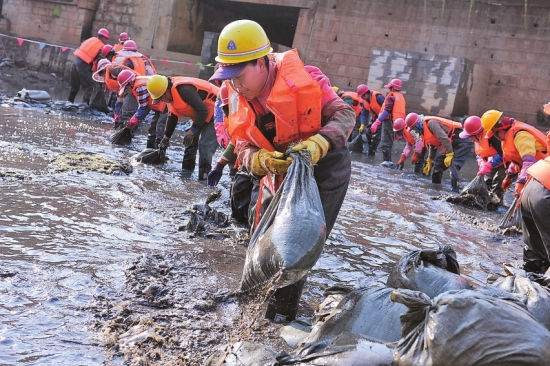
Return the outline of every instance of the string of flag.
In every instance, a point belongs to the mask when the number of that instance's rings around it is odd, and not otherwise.
[[[62,53],[68,50],[75,50],[75,48],[42,42],[32,40],[18,37],[15,37],[8,35],[0,33],[0,36],[10,38],[14,38],[17,40],[19,47],[23,46],[24,42],[35,43],[39,45],[39,49],[42,50],[47,46],[61,48]],[[190,65],[200,66],[207,67],[215,67],[216,63],[211,63],[205,64],[201,62],[195,62],[197,63],[190,62],[169,60],[165,59],[159,59],[151,58],[151,61],[160,61],[167,66],[170,63]]]

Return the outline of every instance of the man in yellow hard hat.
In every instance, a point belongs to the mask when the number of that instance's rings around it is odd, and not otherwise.
[[[503,115],[503,111],[493,110],[488,110],[481,116],[481,123],[484,129],[487,133],[486,138],[495,136],[502,141],[503,160],[510,165],[507,170],[507,174],[502,184],[502,189],[505,191],[510,187],[519,169],[517,177],[514,193],[519,196],[529,176],[527,170],[537,161],[545,158],[547,154],[546,137],[543,132],[528,124]]]
[[[189,77],[169,77],[161,75],[153,75],[148,80],[146,86],[149,93],[153,99],[153,105],[162,101],[168,103],[168,115],[164,135],[158,147],[165,152],[180,117],[188,117],[192,119],[192,125],[186,132],[183,139],[183,144],[185,148],[182,164],[182,174],[189,175],[195,170],[197,150],[199,154],[199,180],[206,180],[211,169],[212,157],[218,146],[213,119],[215,103],[219,89],[205,80]]]
[[[230,85],[229,96],[228,132],[235,145],[235,150],[241,163],[260,180],[262,187],[273,193],[281,180],[293,160],[284,154],[292,143],[297,143],[292,150],[308,149],[312,153],[314,172],[325,216],[328,236],[333,226],[347,191],[351,172],[351,156],[346,143],[355,123],[355,112],[332,89],[329,79],[316,67],[304,65],[295,49],[282,53],[272,53],[270,42],[263,28],[256,22],[249,20],[238,20],[227,25],[220,34],[218,42],[218,55],[215,60],[221,64],[210,80],[225,80]],[[298,304],[305,279],[294,284],[277,290],[273,296],[277,300],[284,297],[291,303]],[[269,194],[260,194],[256,206],[254,228],[270,200]],[[289,306],[288,312],[282,315],[289,321],[295,318],[297,306]]]

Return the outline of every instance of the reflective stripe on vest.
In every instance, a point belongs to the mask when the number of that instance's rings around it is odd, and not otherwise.
[[[193,85],[199,91],[205,91],[208,93],[206,97],[203,101],[208,110],[208,115],[206,119],[206,123],[210,122],[213,116],[216,97],[219,91],[219,88],[205,80],[191,77],[173,77],[172,80],[173,85],[171,89],[171,93],[173,100],[168,106],[170,113],[180,117],[189,117],[193,120],[196,116],[196,112],[189,104],[182,99],[176,88],[180,85],[187,85],[185,84]]]

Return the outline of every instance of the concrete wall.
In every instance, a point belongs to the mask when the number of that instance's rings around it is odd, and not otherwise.
[[[372,53],[367,84],[373,89],[386,93],[388,89],[382,88],[391,79],[398,78],[403,81],[403,93],[407,102],[407,112],[414,112],[445,117],[481,114],[485,111],[485,106],[480,101],[487,101],[488,83],[490,71],[480,66],[476,68],[473,62],[465,58],[424,53],[374,48]]]
[[[491,108],[500,109],[519,119],[534,123],[537,111],[550,98],[550,2],[545,0],[526,0],[522,1],[506,0],[371,0],[367,1],[345,0],[319,0],[316,6],[303,10],[293,47],[298,48],[306,62],[317,65],[328,74],[334,84],[344,89],[352,89],[369,79],[371,60],[374,48],[407,51],[462,58],[472,61],[475,68],[471,77],[478,80],[470,84],[474,88],[485,79],[488,92],[486,97],[479,100],[470,99],[470,106],[475,113]],[[484,70],[481,78],[476,78],[476,66],[491,71],[489,80]]]

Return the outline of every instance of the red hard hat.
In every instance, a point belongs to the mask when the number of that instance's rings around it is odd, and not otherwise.
[[[125,32],[121,32],[123,33],[120,33],[119,37],[119,41],[121,42],[126,41],[130,39],[128,34]]]
[[[106,58],[109,53],[114,52],[113,50],[113,46],[107,44],[105,45],[104,45],[101,51],[102,55]]]
[[[402,118],[397,118],[397,119],[393,121],[393,131],[397,132],[400,131],[401,131],[405,128],[406,124],[405,120]]]
[[[103,28],[102,28],[98,30],[97,34],[101,36],[106,37],[108,40],[110,37],[110,33],[107,29]]]
[[[119,73],[117,80],[120,86],[120,91],[121,93],[128,83],[134,81],[136,77],[134,72],[133,72],[129,70],[124,70]]]
[[[402,86],[402,81],[399,79],[393,79],[383,87],[388,88],[392,87],[397,90],[401,90]]]
[[[369,91],[369,87],[365,84],[359,84],[356,90],[357,95],[360,97],[362,96]]]
[[[138,49],[138,47],[135,41],[131,40],[127,40],[129,41],[125,41],[123,45],[123,50],[130,51],[137,51]]]
[[[405,120],[407,127],[410,129],[414,128],[414,127],[417,123],[419,121],[419,117],[418,114],[414,113],[410,113],[406,116]]]
[[[107,66],[111,64],[111,62],[109,60],[105,59],[100,59],[97,65],[97,72],[98,72],[105,69]]]
[[[222,106],[224,106],[228,104],[228,90],[224,82],[220,88],[220,97],[222,102]]]
[[[471,136],[477,135],[483,131],[483,128],[480,117],[476,116],[469,116],[464,122],[463,126],[463,130],[459,135],[460,138],[467,138]]]

